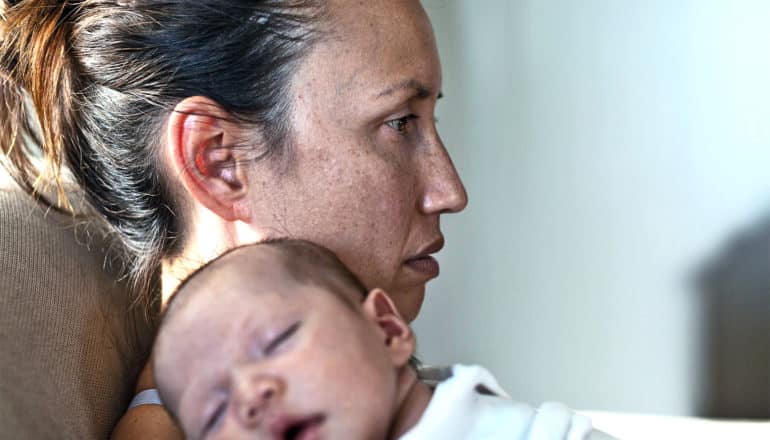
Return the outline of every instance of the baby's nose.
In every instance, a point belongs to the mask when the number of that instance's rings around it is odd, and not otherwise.
[[[249,428],[255,428],[260,424],[265,412],[275,400],[279,399],[283,394],[285,387],[283,380],[277,377],[268,375],[254,375],[247,373],[239,375],[237,387],[237,414],[239,421]]]

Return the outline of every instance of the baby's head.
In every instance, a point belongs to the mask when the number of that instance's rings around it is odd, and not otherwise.
[[[304,241],[282,240],[236,248],[196,271],[181,285],[167,307],[154,350],[154,372],[163,402],[180,424],[188,438],[342,439],[366,439],[385,438],[404,397],[404,374],[410,373],[409,360],[415,349],[414,336],[384,291],[376,289],[370,292],[331,252]]]

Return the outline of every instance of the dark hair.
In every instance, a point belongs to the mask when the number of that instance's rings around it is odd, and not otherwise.
[[[5,165],[24,188],[34,194],[41,180],[52,181],[58,191],[58,205],[69,208],[63,184],[63,167],[71,173],[91,206],[119,240],[121,261],[138,292],[145,295],[152,275],[164,257],[179,251],[183,226],[175,214],[180,205],[159,163],[160,132],[167,115],[184,97],[205,96],[216,102],[235,120],[258,129],[261,149],[246,144],[237,147],[254,148],[254,159],[288,157],[291,139],[289,85],[298,62],[318,38],[325,2],[314,0],[29,0],[0,2],[0,147]],[[43,167],[35,165],[42,152]]]

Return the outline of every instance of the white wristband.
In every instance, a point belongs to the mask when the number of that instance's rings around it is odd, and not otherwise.
[[[129,410],[135,407],[143,405],[162,405],[159,394],[157,389],[149,389],[140,392],[133,398],[128,408]]]

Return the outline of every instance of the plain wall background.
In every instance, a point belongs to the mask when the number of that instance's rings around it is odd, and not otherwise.
[[[448,245],[439,256],[443,275],[429,284],[426,302],[416,323],[420,356],[428,363],[480,363],[490,368],[514,398],[533,403],[556,399],[576,408],[673,414],[770,415],[770,353],[770,80],[770,2],[762,0],[423,0],[434,25],[444,68],[444,98],[438,107],[439,129],[469,192],[470,204],[464,213],[444,217],[443,226]]]

